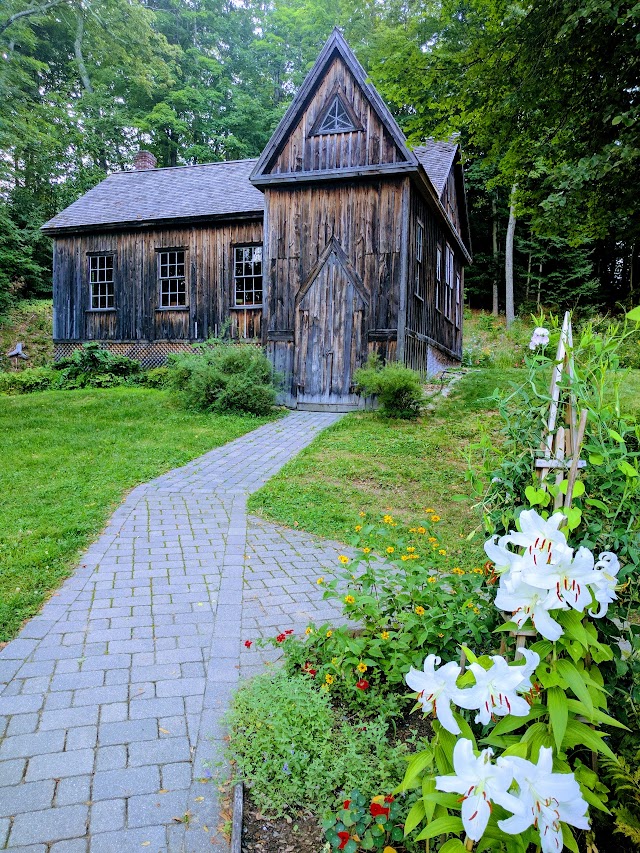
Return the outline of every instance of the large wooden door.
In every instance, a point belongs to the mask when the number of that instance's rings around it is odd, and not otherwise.
[[[354,370],[362,363],[366,304],[362,287],[350,266],[343,251],[336,241],[331,240],[297,298],[295,341],[296,348],[295,367],[298,405],[329,405],[348,408],[361,406],[360,398],[351,391]]]

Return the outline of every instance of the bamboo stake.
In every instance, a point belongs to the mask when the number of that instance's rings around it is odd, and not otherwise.
[[[578,467],[580,451],[584,437],[588,413],[586,408],[581,411],[579,424],[576,437],[576,445],[573,451],[573,457],[571,466],[568,477],[567,490],[564,506],[567,511],[571,506],[573,492],[578,472]]]

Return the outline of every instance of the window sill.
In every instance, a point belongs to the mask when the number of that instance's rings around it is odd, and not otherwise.
[[[422,302],[424,302],[424,296],[423,296],[419,293],[415,291],[414,292],[414,296]]]
[[[155,312],[164,312],[168,311],[173,312],[189,312],[189,306],[167,306],[165,307],[157,307]]]
[[[89,308],[91,309],[86,309],[85,313],[89,314],[110,313],[117,313],[117,308]]]
[[[232,306],[231,310],[262,310],[263,306],[262,303],[258,305],[236,305]]]

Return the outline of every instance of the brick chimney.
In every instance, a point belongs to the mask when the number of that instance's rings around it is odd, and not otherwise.
[[[151,152],[145,150],[141,150],[135,155],[134,162],[134,170],[148,170],[156,168],[157,164],[157,161],[155,157]]]

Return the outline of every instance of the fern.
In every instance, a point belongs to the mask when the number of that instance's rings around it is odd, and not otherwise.
[[[640,765],[634,766],[626,759],[620,758],[616,761],[604,758],[601,763],[607,779],[607,783],[611,786],[615,798],[619,803],[611,808],[615,816],[615,831],[621,833],[632,842],[635,847],[640,850]]]

